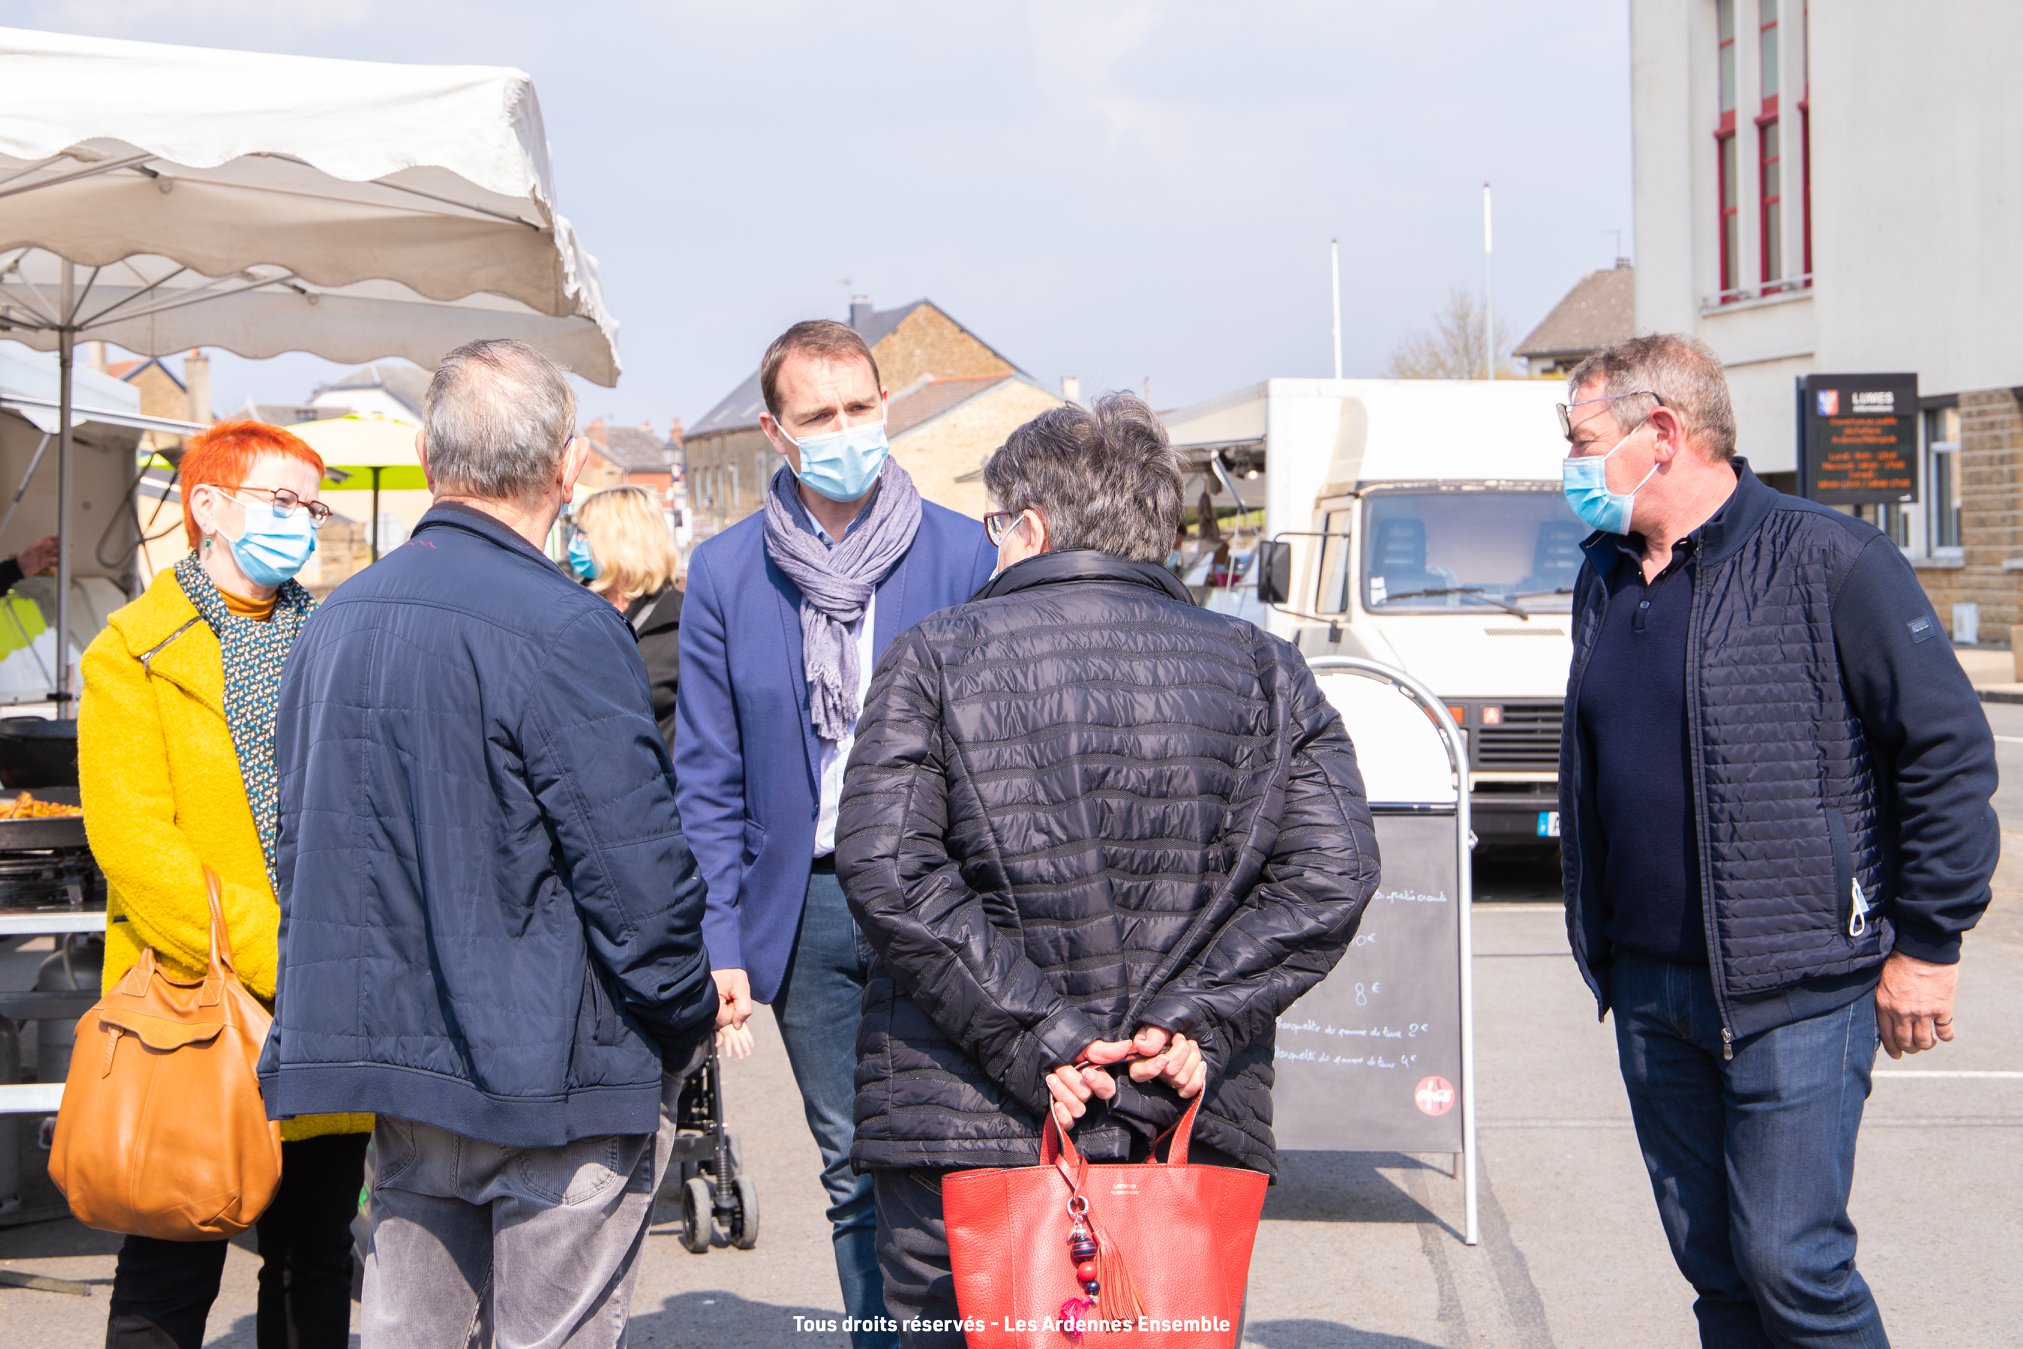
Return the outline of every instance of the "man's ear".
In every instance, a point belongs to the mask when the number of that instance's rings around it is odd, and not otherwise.
[[[1668,463],[1686,447],[1683,437],[1683,423],[1674,411],[1667,407],[1657,407],[1646,417],[1652,429],[1654,441],[1653,452],[1657,463]]]
[[[562,458],[560,481],[562,498],[565,503],[572,500],[577,481],[586,467],[590,452],[589,440],[582,436],[573,436]]]
[[[1036,551],[1041,554],[1050,550],[1050,527],[1043,513],[1036,507],[1028,507],[1028,512],[1034,523],[1028,528],[1032,530],[1032,536]]]
[[[773,451],[781,456],[798,476],[800,469],[800,455],[798,447],[787,436],[776,417],[767,411],[761,411],[758,425],[766,436]]]
[[[425,482],[432,495],[435,490],[435,481],[429,462],[425,431],[417,430],[415,440],[416,455],[424,474]]]

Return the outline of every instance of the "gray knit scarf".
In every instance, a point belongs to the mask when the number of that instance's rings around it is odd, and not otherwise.
[[[907,472],[888,457],[871,501],[844,539],[832,547],[795,517],[806,509],[789,495],[797,490],[792,470],[783,467],[772,480],[765,507],[764,535],[767,554],[801,593],[800,617],[811,720],[818,738],[839,743],[858,715],[859,654],[846,629],[863,617],[877,587],[911,548],[921,517],[921,500]]]

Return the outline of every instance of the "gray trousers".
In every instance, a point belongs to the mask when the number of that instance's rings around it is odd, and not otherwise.
[[[683,1077],[670,1074],[663,1079],[662,1121],[658,1134],[601,1136],[551,1148],[508,1148],[460,1136],[428,1125],[381,1115],[375,1133],[377,1168],[371,1199],[372,1230],[362,1297],[361,1342],[364,1349],[434,1349],[490,1345],[514,1349],[611,1349],[624,1345],[639,1252],[675,1132],[673,1113]]]

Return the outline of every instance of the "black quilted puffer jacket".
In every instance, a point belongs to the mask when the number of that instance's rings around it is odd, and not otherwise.
[[[943,1167],[1032,1163],[1046,1099],[1043,1077],[1098,1039],[1125,1039],[1147,1023],[1200,1038],[1210,1079],[1195,1138],[1267,1173],[1275,1170],[1270,1101],[1276,1017],[1339,960],[1378,881],[1378,853],[1351,742],[1295,649],[1244,621],[1199,610],[1165,568],[1080,550],[1032,558],[1003,572],[972,602],[934,615],[895,642],[878,669],[859,727],[839,812],[837,864],[852,908],[875,954],[858,1039],[855,1161],[862,1167]],[[1077,1144],[1096,1159],[1116,1159],[1178,1118],[1181,1104],[1171,1090],[1119,1075],[1120,1096],[1077,1124]]]

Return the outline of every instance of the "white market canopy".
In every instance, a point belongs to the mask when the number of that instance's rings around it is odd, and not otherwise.
[[[520,337],[592,382],[612,386],[620,371],[594,265],[557,209],[545,131],[529,76],[508,68],[411,66],[211,50],[0,28],[0,335],[59,354],[56,630],[70,632],[75,343],[91,337],[153,357],[205,344],[254,358],[296,350],[351,363],[398,355],[430,368],[452,347],[480,337]],[[68,644],[60,644],[55,700],[74,698]]]
[[[519,336],[594,383],[613,385],[620,370],[594,264],[557,208],[548,149],[532,81],[521,71],[491,67],[399,65],[190,48],[0,28],[0,325],[0,331],[33,347],[56,349],[61,328],[152,356],[209,344],[252,358],[299,350],[350,363],[397,355],[429,368],[450,348],[479,336]],[[76,264],[66,305],[63,263]]]

